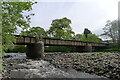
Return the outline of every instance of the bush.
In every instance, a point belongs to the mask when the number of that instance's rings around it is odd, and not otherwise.
[[[110,48],[112,49],[106,49],[103,51],[120,51],[120,49],[114,48]]]
[[[15,46],[15,47],[12,52],[18,53],[18,52],[22,53],[26,52],[26,46],[24,45],[19,45]]]
[[[76,50],[75,47],[65,46],[48,46],[50,47],[45,47],[45,52],[74,52]]]
[[[13,49],[9,49],[5,52],[8,53],[12,53],[10,52],[17,53],[19,52],[22,53],[26,52],[26,46],[24,45],[15,45]]]

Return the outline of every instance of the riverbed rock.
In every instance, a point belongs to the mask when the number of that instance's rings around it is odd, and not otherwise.
[[[14,59],[8,59],[10,60],[6,60],[6,62],[10,62],[12,63],[8,63],[6,69],[5,75],[3,75],[5,79],[6,78],[68,78],[66,77],[71,78],[71,75],[61,70],[54,67],[53,65],[46,61],[42,60],[25,60],[24,62],[24,59],[20,60],[16,59],[18,60]]]
[[[111,55],[102,55],[95,53],[57,53],[45,53],[45,55],[44,60],[43,60],[26,59],[26,57],[22,56],[22,58],[17,57],[17,56],[14,58],[8,58],[3,59],[4,61],[4,69],[7,71],[4,71],[3,77],[6,78],[20,78],[18,77],[25,78],[72,78],[79,78],[75,75],[71,73],[75,73],[70,70],[72,69],[77,70],[77,72],[83,72],[83,74],[86,73],[92,74],[100,76],[100,77],[103,76],[111,79],[116,78],[120,78],[120,60],[120,54],[116,53]],[[94,78],[99,78],[97,77],[91,76]],[[72,72],[68,73],[68,71],[69,70]],[[84,75],[88,76],[86,74]],[[20,74],[22,75],[19,75]]]
[[[120,53],[113,53],[110,55],[101,55],[97,53],[64,53],[66,54],[62,53],[60,54],[46,54],[44,60],[46,60],[55,65],[56,67],[59,66],[59,68],[63,70],[67,68],[71,67],[76,70],[79,71],[86,72],[91,74],[95,74],[97,75],[106,77],[111,79],[114,78],[120,78],[120,74],[119,71],[120,69],[118,69],[120,66]]]

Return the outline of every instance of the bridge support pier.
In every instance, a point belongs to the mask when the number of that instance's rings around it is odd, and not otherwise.
[[[91,44],[87,44],[84,49],[85,52],[92,52],[92,45]]]
[[[29,58],[43,58],[44,56],[44,43],[41,41],[36,43],[28,45],[27,46],[26,56]]]

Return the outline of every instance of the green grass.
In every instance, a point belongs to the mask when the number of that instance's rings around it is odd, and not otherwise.
[[[100,52],[97,54],[102,55],[112,55],[112,53],[108,53]]]

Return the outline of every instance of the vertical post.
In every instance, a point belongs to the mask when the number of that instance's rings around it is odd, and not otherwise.
[[[27,49],[26,54],[28,58],[43,58],[44,56],[44,43],[41,41],[38,42],[33,44],[27,45]]]

